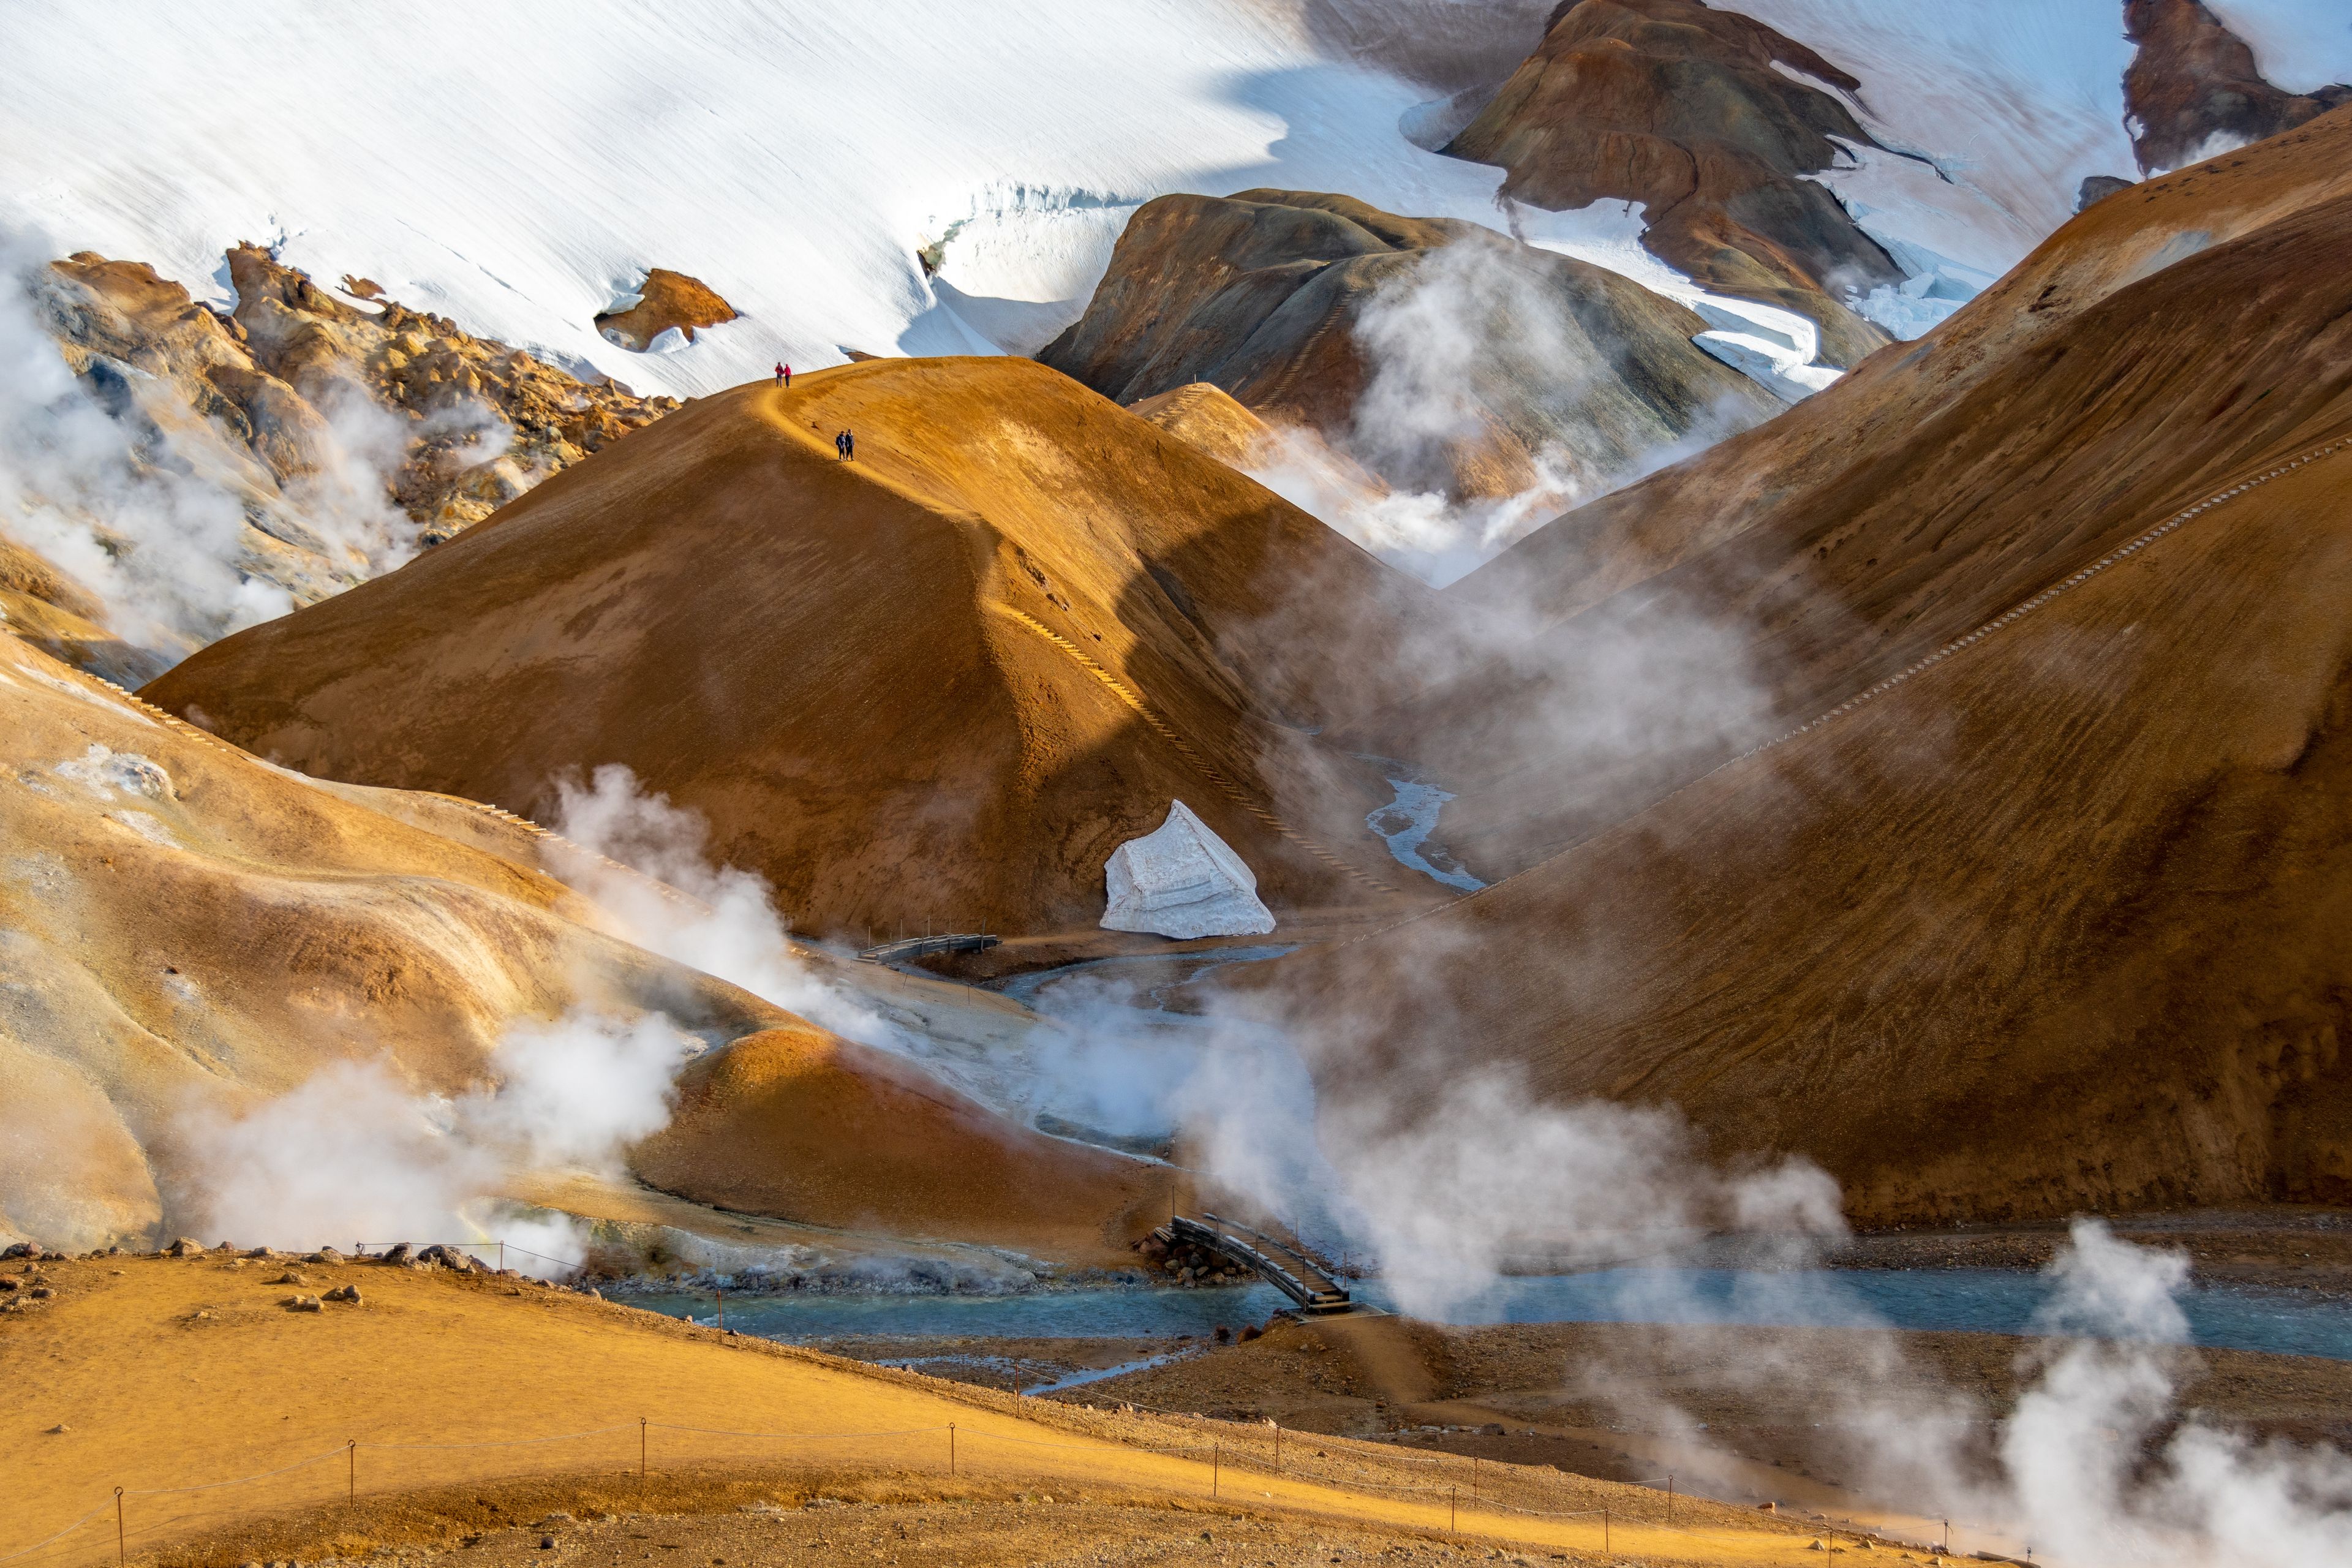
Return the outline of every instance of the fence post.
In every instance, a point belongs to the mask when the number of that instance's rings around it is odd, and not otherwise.
[[[1221,1467],[1221,1443],[1213,1441],[1213,1500],[1218,1496]]]
[[[349,1439],[347,1443],[347,1502],[355,1504],[355,1468],[356,1439]]]
[[[1605,1504],[1602,1510],[1604,1526],[1604,1554],[1611,1550],[1610,1542],[1611,1530],[1610,1510]]]
[[[506,1244],[505,1240],[501,1238],[499,1243],[499,1268],[502,1274],[507,1270]]]
[[[1474,1501],[1479,1497],[1479,1481],[1478,1457],[1474,1454],[1471,1458],[1471,1465]]]
[[[125,1562],[126,1554],[123,1512],[124,1488],[119,1485],[114,1488],[114,1495],[117,1507],[118,1523],[118,1565]]]
[[[647,1418],[640,1416],[640,1477],[641,1482],[646,1478],[646,1440]]]
[[[952,1479],[957,1474],[956,1445],[956,1425],[950,1421],[948,1427],[950,1442],[950,1475]]]
[[[714,1286],[717,1307],[717,1327],[720,1331],[724,1332],[724,1303],[723,1288]]]
[[[1675,1476],[1670,1472],[1667,1480],[1668,1500],[1667,1504],[1667,1522],[1671,1525],[1674,1515],[1675,1488]]]
[[[1275,1427],[1275,1467],[1278,1474],[1282,1473],[1281,1447],[1282,1430],[1276,1421]]]
[[[1457,1517],[1458,1497],[1458,1486],[1449,1485],[1449,1533],[1458,1533]]]

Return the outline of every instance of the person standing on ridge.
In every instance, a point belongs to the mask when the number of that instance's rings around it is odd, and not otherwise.
[[[789,365],[780,362],[775,367],[775,376],[778,385],[789,389],[791,376],[791,370]]]
[[[842,433],[845,458],[850,460],[855,460],[855,444],[854,434],[845,428]]]

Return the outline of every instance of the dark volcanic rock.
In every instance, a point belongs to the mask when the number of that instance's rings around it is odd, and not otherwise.
[[[2308,95],[2289,94],[2262,78],[2252,50],[2200,0],[2125,0],[2126,33],[2139,47],[2124,79],[2137,156],[2143,172],[2174,168],[2219,150],[2275,135],[2352,100],[2352,86],[2333,85]]]
[[[1454,155],[1506,168],[1505,195],[1551,210],[1570,210],[1608,198],[1644,204],[1646,247],[1708,288],[1793,309],[1821,323],[1824,357],[1849,366],[1889,340],[1884,331],[1845,306],[1844,291],[1901,281],[1901,268],[1854,224],[1831,192],[1800,176],[1832,167],[1841,154],[1837,141],[1875,145],[1843,102],[1779,67],[1853,92],[1860,82],[1808,47],[1748,17],[1687,0],[1572,0],[1559,9],[1541,46],[1444,150]]]
[[[2075,211],[2080,212],[2115,194],[2130,188],[2134,182],[2117,177],[2105,175],[2093,175],[2085,178],[2081,184]]]
[[[1521,495],[1565,463],[1577,487],[1595,487],[1649,451],[1698,429],[1734,430],[1766,417],[1779,406],[1760,387],[1693,346],[1704,319],[1620,276],[1457,220],[1402,218],[1343,195],[1255,189],[1228,199],[1181,195],[1148,202],[1130,221],[1084,316],[1037,356],[1113,399],[1131,405],[1198,383],[1213,384],[1273,423],[1310,427],[1392,486],[1462,498]]]

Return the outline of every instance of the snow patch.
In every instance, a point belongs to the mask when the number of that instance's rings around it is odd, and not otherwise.
[[[1742,0],[1738,9],[1807,44],[1861,80],[1858,94],[1837,93],[1884,148],[1849,148],[1840,166],[1812,177],[1837,195],[1859,226],[1914,277],[1930,276],[1927,290],[1879,292],[1855,301],[1857,309],[1900,336],[1915,336],[1950,312],[1933,301],[1961,302],[2012,267],[2073,215],[2082,180],[2095,174],[2131,178],[2137,166],[2124,122],[2122,76],[2132,57],[2117,5],[2049,5],[2042,0],[1977,0],[1964,6],[1886,5],[1883,0]]]
[[[1128,841],[1113,852],[1106,865],[1108,908],[1099,923],[1103,929],[1155,933],[1178,939],[1269,932],[1275,929],[1274,918],[1255,894],[1255,878],[1244,862],[1181,800],[1176,800],[1161,826],[1150,835]]]

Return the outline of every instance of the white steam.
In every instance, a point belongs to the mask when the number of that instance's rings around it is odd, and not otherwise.
[[[1837,1187],[1817,1166],[1793,1159],[1744,1175],[1721,1173],[1704,1160],[1685,1121],[1673,1110],[1591,1100],[1547,1106],[1511,1076],[1490,1070],[1467,1076],[1403,1114],[1380,1100],[1334,1105],[1322,1116],[1322,1142],[1402,1310],[1416,1315],[1444,1318],[1489,1288],[1516,1259],[1532,1259],[1546,1270],[1649,1260],[1720,1227],[1789,1242],[1795,1260],[1810,1258],[1817,1243],[1844,1236]]]
[[[390,500],[387,479],[401,465],[411,437],[410,425],[352,383],[317,409],[323,421],[304,446],[306,467],[275,481],[239,439],[199,413],[179,384],[134,364],[94,355],[87,381],[69,367],[58,339],[71,287],[48,268],[57,247],[44,236],[0,226],[0,529],[71,578],[101,603],[108,628],[125,640],[171,658],[396,565],[415,552],[417,528]],[[177,367],[200,376],[202,363]]]
[[[554,1022],[520,1022],[505,1032],[488,1065],[488,1080],[454,1099],[416,1091],[384,1061],[343,1061],[326,1068],[290,1092],[235,1117],[210,1107],[184,1117],[179,1132],[194,1177],[187,1212],[203,1237],[297,1249],[361,1242],[453,1242],[488,1238],[497,1194],[521,1173],[565,1168],[616,1174],[623,1150],[666,1124],[675,1095],[670,1083],[678,1066],[704,1047],[659,1014],[626,1020],[580,1011]],[[565,1221],[497,1215],[495,1236],[559,1258],[577,1258],[579,1243]]]
[[[41,238],[0,228],[0,527],[103,601],[116,634],[138,644],[182,648],[289,611],[294,601],[282,587],[248,577],[239,567],[245,516],[236,496],[219,483],[153,460],[155,454],[136,449],[133,429],[110,416],[86,393],[41,322],[35,300],[47,269],[47,247]]]
[[[1617,369],[1566,308],[1548,255],[1473,236],[1436,249],[1380,286],[1355,319],[1353,332],[1371,374],[1355,405],[1349,429],[1332,435],[1337,453],[1314,433],[1280,428],[1249,469],[1253,478],[1393,565],[1440,587],[1453,582],[1549,520],[1595,497],[1710,446],[1752,420],[1735,405],[1709,408],[1679,437],[1611,412],[1601,386]],[[1551,438],[1529,452],[1484,398],[1496,388],[1508,389],[1581,431],[1579,439]],[[1510,493],[1495,493],[1494,474],[1526,467]]]
[[[624,923],[632,941],[656,952],[715,976],[847,1037],[882,1044],[890,1031],[870,1010],[817,977],[793,952],[765,879],[752,870],[712,863],[707,850],[708,825],[698,814],[673,805],[665,794],[644,792],[630,767],[610,763],[597,768],[585,784],[573,774],[557,779],[556,832],[591,854],[566,867],[567,879]],[[646,877],[688,896],[688,903],[670,897]]]
[[[2332,1449],[2253,1444],[2179,1407],[2177,1377],[2197,1363],[2178,1293],[2189,1277],[2184,1254],[2123,1244],[2098,1220],[2078,1220],[2047,1271],[2055,1288],[2032,1325],[2039,1337],[2021,1356],[2023,1390],[2004,1420],[1906,1358],[1899,1337],[1859,1332],[1839,1343],[1834,1376],[1825,1376],[1820,1349],[1759,1335],[1717,1370],[1717,1387],[1801,1401],[1822,1429],[1847,1443],[1863,1495],[1921,1518],[1948,1520],[1960,1539],[2074,1568],[2213,1568],[2352,1561],[2352,1462]],[[1738,1484],[1740,1461],[1708,1447],[1705,1427],[1664,1403],[1648,1380],[1603,1365],[1584,1365],[1573,1379],[1618,1405],[1626,1417],[1700,1453],[1688,1472]],[[1699,1320],[1687,1303],[1656,1299],[1672,1278],[1650,1274],[1641,1286],[1652,1295],[1623,1302],[1633,1321]],[[1884,1326],[1856,1304],[1854,1326]]]
[[[2352,1462],[2337,1452],[2276,1443],[2259,1447],[2177,1410],[2169,1359],[2151,1346],[2185,1344],[2189,1326],[2175,1297],[2189,1273],[2186,1255],[2123,1244],[2097,1220],[2078,1220],[2051,1270],[2059,1289],[2041,1319],[2044,1330],[2097,1336],[2065,1342],[2010,1417],[1999,1446],[2008,1486],[2009,1528],[2049,1559],[2095,1568],[2128,1564],[2237,1566],[2352,1561]]]

